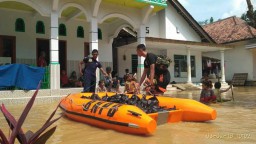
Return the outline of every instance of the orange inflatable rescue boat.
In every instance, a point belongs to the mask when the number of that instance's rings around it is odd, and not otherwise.
[[[200,122],[212,120],[216,119],[216,111],[208,106],[194,100],[187,99],[173,98],[161,96],[153,97],[154,96],[131,95],[133,94],[119,96],[115,93],[97,93],[97,98],[92,96],[96,94],[88,93],[75,93],[77,94],[72,94],[65,97],[61,100],[60,107],[63,111],[64,115],[73,120],[81,122],[103,128],[108,129],[112,129],[121,132],[133,134],[139,134],[146,135],[151,134],[155,131],[156,127],[160,124],[169,122],[190,121],[195,121]],[[118,104],[116,101],[116,97],[120,98]]]

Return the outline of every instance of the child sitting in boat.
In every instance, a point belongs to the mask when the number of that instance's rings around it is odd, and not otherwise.
[[[124,93],[131,94],[138,94],[141,92],[137,89],[138,85],[136,78],[130,74],[129,74],[126,79],[124,91]]]
[[[216,101],[216,96],[215,96],[213,91],[212,89],[213,85],[212,87],[212,82],[210,81],[203,81],[202,84],[202,88],[200,96],[200,102],[205,103],[217,102]]]
[[[98,84],[98,86],[96,90],[96,93],[101,92],[107,92],[107,87],[106,89],[104,80],[100,80]]]
[[[228,90],[232,88],[232,86],[231,84],[228,88],[220,90],[222,89],[220,89],[221,87],[221,83],[219,82],[215,82],[214,87],[215,87],[214,92],[214,93],[217,97],[217,102],[224,102],[232,100],[230,99],[226,99],[221,97],[221,93],[227,92]]]

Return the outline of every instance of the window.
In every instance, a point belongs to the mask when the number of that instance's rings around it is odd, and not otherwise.
[[[102,40],[102,33],[101,29],[98,29],[98,39],[101,40]]]
[[[59,27],[59,35],[62,36],[66,36],[67,35],[66,32],[66,28],[65,24],[60,24]]]
[[[138,60],[138,56],[133,54],[131,59],[132,61],[132,73],[137,73]]]
[[[41,34],[45,34],[45,27],[43,22],[42,21],[38,21],[36,25],[36,33]]]
[[[176,77],[180,77],[184,78],[187,77],[187,56],[185,55],[174,55],[174,76]],[[192,77],[196,77],[195,60],[195,56],[191,56],[191,75]]]
[[[82,38],[84,38],[84,30],[82,26],[78,26],[77,31],[77,37]]]
[[[19,18],[17,20],[16,18],[15,27],[15,31],[18,32],[25,32],[25,24],[23,19]]]

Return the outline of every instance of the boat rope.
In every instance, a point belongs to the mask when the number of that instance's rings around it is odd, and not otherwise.
[[[79,104],[77,103],[71,98],[66,97],[66,100],[67,98],[70,102],[70,103],[72,107],[72,104],[77,106],[81,106],[84,110],[85,107],[85,104],[83,103],[84,104]],[[116,106],[108,108],[109,107],[99,106],[104,103],[98,104],[97,102],[95,105],[99,108],[109,109],[113,109],[118,110],[118,107]],[[93,105],[91,109],[89,109],[87,110],[92,110],[93,109]],[[111,105],[114,104],[113,102]]]
[[[83,92],[87,92],[87,90],[89,90],[91,87],[96,85],[96,82],[94,83],[87,88],[87,89],[83,90]]]
[[[69,111],[63,108],[63,107],[59,107],[62,109],[67,113],[74,115],[80,116],[83,117],[89,118],[100,121],[105,122],[107,123],[116,125],[129,127],[137,129],[141,127],[140,126],[136,124],[132,123],[129,123],[121,122],[109,119],[105,119],[103,118],[97,117],[90,115],[79,113],[73,111]]]

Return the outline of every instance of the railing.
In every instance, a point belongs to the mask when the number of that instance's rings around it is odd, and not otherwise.
[[[168,0],[135,0],[138,2],[148,3],[153,5],[157,5],[162,7],[166,7],[167,5],[166,1]]]
[[[49,66],[46,66],[45,69],[45,73],[43,77],[41,85],[41,89],[49,89],[50,87],[50,70]]]

